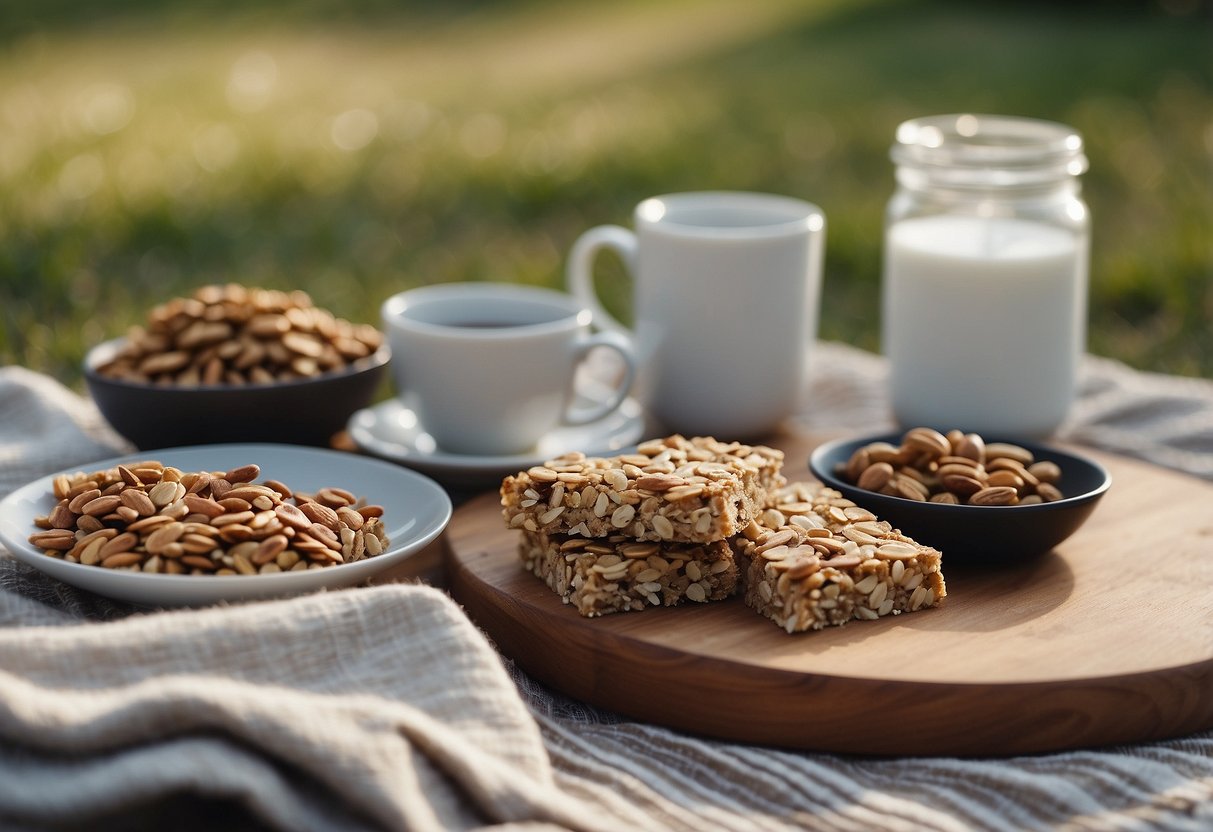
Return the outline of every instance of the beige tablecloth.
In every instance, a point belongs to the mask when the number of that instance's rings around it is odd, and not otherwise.
[[[501,824],[522,828],[703,830],[708,829],[1213,829],[1213,733],[1137,746],[998,760],[870,759],[776,751],[694,738],[591,709],[546,690],[501,659],[445,594],[420,585],[366,588],[229,608],[132,614],[129,608],[67,588],[0,553],[0,829],[93,828],[213,828],[220,824],[285,830],[462,829]],[[1081,399],[1062,436],[1213,479],[1213,382],[1140,374],[1107,360],[1085,362]],[[123,449],[88,403],[47,378],[11,366],[0,370],[0,494],[58,468],[78,466]],[[880,358],[839,345],[822,344],[802,423],[809,428],[863,430],[889,427]]]

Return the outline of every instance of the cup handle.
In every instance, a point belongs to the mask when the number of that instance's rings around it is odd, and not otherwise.
[[[591,407],[570,407],[564,415],[563,422],[569,425],[580,425],[597,421],[620,407],[627,395],[633,383],[636,371],[636,363],[629,339],[615,332],[600,332],[586,337],[577,348],[576,362],[578,365],[586,359],[590,351],[596,347],[605,347],[615,350],[622,358],[625,365],[624,377],[608,401]]]
[[[625,334],[630,331],[602,306],[593,285],[593,266],[595,256],[599,249],[608,248],[615,250],[622,258],[627,269],[634,277],[637,246],[636,236],[629,230],[619,226],[606,225],[593,228],[583,233],[575,242],[570,252],[566,270],[566,283],[571,293],[592,312],[594,325],[599,329]]]

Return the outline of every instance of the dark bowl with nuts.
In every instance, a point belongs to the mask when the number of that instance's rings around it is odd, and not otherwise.
[[[378,331],[368,325],[351,324],[313,306],[307,295],[233,286],[205,286],[189,298],[177,298],[151,310],[146,327],[136,327],[127,337],[110,340],[91,349],[83,362],[87,386],[101,413],[115,430],[141,449],[234,442],[266,442],[327,446],[356,410],[369,406],[384,377],[390,353]]]
[[[808,465],[814,476],[925,545],[939,549],[950,563],[987,563],[1034,556],[1050,551],[1082,526],[1112,482],[1109,472],[1095,460],[1051,446],[1019,440],[1001,440],[953,431],[946,434],[928,428],[828,442],[814,449]]]

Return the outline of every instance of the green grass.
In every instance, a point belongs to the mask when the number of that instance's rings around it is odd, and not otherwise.
[[[86,13],[66,0],[12,0],[0,18],[0,362],[25,364],[76,384],[86,348],[140,320],[148,306],[214,280],[307,289],[319,303],[353,319],[373,321],[384,296],[420,283],[471,279],[561,285],[564,254],[581,230],[603,222],[626,223],[633,204],[652,193],[709,188],[765,190],[802,196],[822,205],[829,219],[822,336],[878,349],[881,216],[893,184],[887,148],[898,121],[917,115],[968,110],[1028,115],[1070,122],[1085,135],[1092,167],[1083,184],[1093,217],[1090,349],[1150,370],[1213,377],[1213,64],[1209,61],[1207,4],[1181,14],[1136,4],[1005,4],[894,0],[800,3],[791,0],[626,2],[421,3],[405,9],[377,0],[243,3],[125,0]],[[617,263],[603,262],[600,281],[618,309],[626,292]]]

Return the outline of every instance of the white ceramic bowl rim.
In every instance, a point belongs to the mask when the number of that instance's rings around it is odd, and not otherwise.
[[[636,207],[634,219],[638,228],[644,227],[653,232],[700,239],[723,241],[776,238],[799,235],[807,231],[821,231],[825,223],[824,214],[817,205],[797,198],[775,194],[739,191],[701,191],[669,194],[647,198]],[[725,224],[679,220],[678,216],[685,213],[745,213],[755,218],[751,223]]]
[[[537,337],[588,326],[593,314],[573,296],[550,288],[516,284],[489,282],[461,282],[423,286],[403,291],[384,300],[381,310],[382,323],[389,331],[414,332],[433,337],[457,340],[494,340]],[[541,311],[541,319],[533,322],[512,323],[480,329],[459,323],[438,322],[412,317],[409,313],[431,307],[447,313],[452,317],[474,317],[478,312],[469,305],[485,303]],[[493,315],[495,311],[486,311],[483,316]]]

